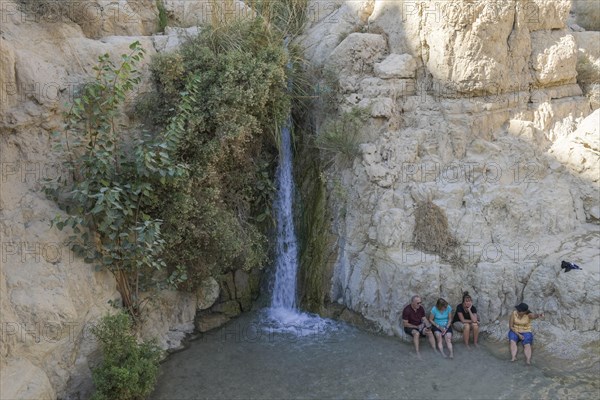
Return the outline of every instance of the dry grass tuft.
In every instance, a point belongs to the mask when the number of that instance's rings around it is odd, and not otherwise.
[[[418,206],[415,213],[415,226],[413,234],[413,239],[415,247],[421,250],[439,255],[445,261],[455,264],[461,263],[459,247],[459,242],[450,232],[448,226],[448,221],[444,211],[438,206],[431,201],[427,201]]]

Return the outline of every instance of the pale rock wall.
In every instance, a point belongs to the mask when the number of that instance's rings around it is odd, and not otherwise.
[[[578,25],[587,30],[600,31],[600,3],[595,0],[573,0],[573,5],[572,10],[575,15],[575,19]]]
[[[148,62],[157,49],[174,48],[184,39],[178,31],[166,36],[113,36],[118,35],[143,35],[153,32],[154,22],[148,23],[154,13],[154,0],[88,3],[88,11],[101,4],[121,19],[78,19],[75,12],[56,15],[55,6],[85,7],[86,2],[49,2],[45,4],[3,2],[0,38],[0,347],[0,399],[17,399],[89,398],[92,389],[90,369],[99,362],[98,344],[90,330],[105,314],[114,310],[108,302],[121,300],[113,276],[107,272],[99,272],[71,252],[66,242],[68,234],[50,227],[50,220],[61,210],[41,192],[43,178],[68,177],[60,167],[60,161],[52,148],[51,133],[62,127],[62,113],[75,96],[80,85],[93,78],[98,56],[109,52],[117,62],[121,54],[129,53],[129,44],[138,39],[147,52],[139,69],[148,78]],[[202,294],[163,292],[148,305],[140,331],[143,338],[157,337],[162,348],[179,348],[185,334],[193,331],[196,310],[215,301],[219,288],[215,294],[211,292],[212,300],[204,298]],[[131,112],[135,97],[149,88],[147,78],[127,102],[122,122],[130,127],[137,123]],[[130,13],[115,14],[114,7],[134,7],[138,14],[147,16],[135,19]]]
[[[217,1],[205,0],[163,0],[164,7],[170,20],[178,27],[190,27],[202,25],[214,21],[221,21],[225,19],[242,18],[253,15],[253,10],[242,1],[238,0],[221,0]]]
[[[578,49],[594,48],[594,42],[565,26],[570,7],[570,1],[410,1],[348,1],[310,28],[300,42],[306,45],[310,61],[337,74],[339,110],[347,111],[355,107],[370,107],[372,117],[361,130],[360,154],[349,168],[334,162],[327,172],[332,189],[345,192],[334,200],[339,213],[334,224],[339,240],[338,257],[332,277],[331,302],[338,302],[374,321],[387,333],[404,336],[400,326],[402,309],[414,293],[422,295],[428,311],[439,296],[445,297],[453,306],[460,302],[462,290],[472,293],[486,331],[498,338],[506,336],[506,317],[521,300],[548,316],[539,329],[551,336],[561,331],[573,335],[578,346],[596,339],[600,324],[599,188],[598,180],[600,164],[597,114],[582,122],[593,111],[576,80]],[[446,213],[450,233],[460,241],[461,263],[448,263],[438,256],[412,247],[416,205],[430,200]],[[415,74],[400,77],[381,75],[381,67],[389,58],[398,60],[398,69],[404,70],[405,60],[414,59]],[[325,21],[344,10],[373,9],[366,22],[350,12],[336,25]],[[583,267],[583,271],[561,272],[560,260],[570,260]],[[356,32],[339,38],[334,49],[333,31]],[[319,43],[317,35],[330,32],[330,40]],[[327,117],[317,113],[317,124]],[[568,352],[567,358],[580,353]]]
[[[33,22],[44,25],[65,23],[66,24],[73,22],[80,26],[86,37],[95,38],[112,35],[131,36],[148,35],[157,31],[158,27],[158,12],[155,0],[53,0],[49,1],[23,0],[19,2],[5,2],[3,9],[5,15],[18,18],[21,22]]]

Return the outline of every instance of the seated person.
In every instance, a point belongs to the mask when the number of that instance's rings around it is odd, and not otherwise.
[[[531,320],[544,317],[543,313],[536,314],[531,312],[527,304],[525,303],[521,303],[516,306],[509,319],[509,330],[508,334],[511,356],[512,356],[511,361],[516,361],[517,351],[517,343],[522,342],[527,365],[531,364],[533,338],[533,334],[531,324]]]
[[[426,336],[435,352],[435,344],[433,335],[431,329],[431,324],[426,320],[425,313],[420,296],[414,295],[411,299],[411,303],[403,309],[402,317],[404,330],[405,334],[412,336],[417,356],[420,358],[419,347],[419,338],[422,336]]]
[[[478,348],[479,323],[476,309],[473,305],[472,299],[468,292],[464,292],[463,295],[461,304],[457,305],[453,321],[453,328],[462,333],[464,342],[467,348],[469,348],[470,332],[473,331],[473,344]]]
[[[445,342],[449,352],[449,357],[453,359],[453,347],[451,342],[452,336],[451,319],[452,321],[452,308],[448,304],[446,300],[442,298],[439,298],[435,306],[432,308],[429,319],[433,326],[432,329],[437,340],[438,349],[443,357],[445,358],[446,356],[443,350],[443,345],[442,338],[445,338]]]

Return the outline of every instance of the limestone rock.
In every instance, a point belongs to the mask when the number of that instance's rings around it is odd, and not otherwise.
[[[174,290],[164,290],[152,296],[142,320],[142,327],[140,331],[142,339],[149,339],[156,338],[160,347],[165,350],[179,347],[186,334],[193,332],[194,326],[194,319],[196,314],[197,300],[195,295],[191,293],[172,291]]]
[[[229,317],[233,317],[238,316],[241,312],[240,304],[235,300],[232,300],[220,303],[214,305],[210,310],[215,313],[221,313]]]
[[[51,400],[56,399],[56,395],[46,375],[43,370],[25,359],[20,358],[18,359],[10,359],[8,364],[2,367],[0,371],[0,378],[3,384],[0,387],[0,398],[5,399],[30,399]]]
[[[16,100],[13,94],[17,92],[17,86],[15,70],[15,65],[16,63],[14,51],[9,43],[0,35],[0,88],[2,88],[0,95],[0,114],[2,114],[5,109],[14,104]]]
[[[332,52],[346,36],[353,32],[356,32],[363,26],[373,9],[375,0],[358,0],[349,2],[336,0],[310,0],[308,7],[308,25],[306,31],[298,40],[302,45],[305,50],[305,54],[313,61],[315,67],[321,67],[325,62]]]
[[[563,31],[538,31],[532,33],[532,59],[533,63],[532,67],[535,72],[536,80],[538,86],[545,86],[568,83],[574,82],[576,77],[577,49],[574,36]]]
[[[220,281],[220,287],[221,287],[219,299],[220,302],[224,302],[235,299],[235,292],[236,294],[235,287],[234,276],[233,272],[229,272],[221,276]]]
[[[198,35],[199,31],[199,27],[181,28],[167,27],[165,30],[164,35],[156,35],[152,37],[155,47],[158,52],[167,52],[172,51],[177,48],[186,41]]]
[[[572,10],[575,14],[575,19],[579,25],[587,30],[592,31],[600,31],[600,5],[597,1],[593,0],[575,0],[571,3],[573,3]]]
[[[163,0],[164,7],[170,20],[176,25],[180,27],[188,27],[204,25],[213,21],[220,21],[236,19],[242,19],[254,15],[252,9],[242,1],[238,0],[230,1],[219,0],[214,2],[198,1]]]
[[[389,118],[392,116],[394,109],[394,103],[392,99],[383,97],[382,98],[372,99],[364,99],[359,102],[357,106],[360,108],[367,109],[370,111],[370,115],[375,118],[383,117],[384,118]]]
[[[378,61],[384,56],[387,47],[385,40],[381,35],[366,33],[351,33],[334,49],[326,63],[324,68],[341,73],[366,74],[372,72],[374,63]]]
[[[387,39],[387,46],[377,54],[363,52],[365,34],[351,34],[323,61],[323,54],[309,53],[312,63],[333,68],[340,84],[340,107],[379,107],[360,130],[360,154],[351,165],[331,165],[326,173],[333,212],[339,209],[333,228],[341,244],[332,277],[330,298],[365,317],[388,334],[404,335],[400,327],[401,311],[415,292],[423,296],[428,311],[438,297],[445,297],[454,307],[467,289],[473,296],[486,331],[505,334],[505,319],[521,300],[549,314],[547,333],[555,329],[578,329],[584,342],[586,332],[597,331],[600,324],[594,303],[600,294],[597,268],[585,268],[585,274],[558,274],[559,258],[569,258],[589,266],[597,264],[598,167],[597,120],[583,121],[591,112],[590,103],[576,82],[577,52],[595,62],[594,36],[590,32],[571,33],[565,29],[569,2],[461,1],[446,2],[375,2],[368,27]],[[448,231],[460,242],[450,257],[414,248],[415,208],[424,201],[432,201],[448,218]],[[417,70],[409,79],[388,78],[385,57],[391,60],[399,54],[410,54]],[[568,290],[588,294],[569,300]],[[336,197],[335,187],[347,188],[342,199]],[[374,69],[356,67],[361,59]],[[323,21],[310,27],[316,32]]]
[[[3,244],[0,274],[1,308],[0,313],[2,326],[12,330],[0,338],[1,398],[65,398],[71,394],[88,399],[92,388],[91,369],[99,361],[98,344],[89,329],[111,309],[110,302],[120,302],[113,275],[108,272],[100,272],[72,253],[66,239],[69,234],[50,227],[50,220],[61,212],[42,192],[42,184],[45,178],[68,177],[50,143],[50,132],[62,128],[64,105],[72,101],[82,84],[93,77],[98,56],[108,52],[114,59],[130,52],[129,45],[137,39],[148,52],[138,68],[147,77],[149,59],[155,53],[151,37],[105,37],[101,40],[91,40],[66,13],[49,13],[50,7],[89,7],[101,4],[88,2],[23,2],[20,6],[9,1],[3,3],[3,17],[0,44],[0,79],[2,83],[0,107],[0,232]],[[173,303],[152,318],[155,330],[147,329],[146,333],[164,339],[165,346],[175,333],[192,328],[196,305],[195,297],[191,295],[191,302],[172,298]],[[139,18],[127,26],[117,25],[122,22],[108,20],[88,21],[91,36],[119,33],[149,32]],[[125,2],[113,2],[104,10],[114,15],[115,7],[125,6]],[[126,99],[126,108],[132,104],[138,92]],[[121,123],[134,124],[126,114]],[[142,0],[153,7],[156,2]],[[147,80],[139,87],[143,92]]]
[[[156,31],[158,27],[158,13],[155,0],[85,0],[74,2],[62,2],[58,1],[38,2],[28,0],[22,12],[39,23],[66,23],[73,21],[79,25],[86,36],[90,38],[99,38],[103,36],[116,35],[130,36],[143,35],[148,35]]]
[[[413,57],[408,54],[391,54],[380,63],[376,63],[374,67],[375,75],[380,78],[384,79],[397,78],[414,78],[416,70],[416,63]]]
[[[196,320],[195,326],[198,331],[203,333],[220,327],[230,320],[230,318],[223,314],[207,314],[199,316]]]
[[[522,11],[525,15],[525,20],[530,31],[560,29],[564,30],[571,6],[571,0],[561,0],[549,2],[542,0],[531,0],[518,5],[522,7]],[[576,0],[573,2],[577,2],[580,0]]]
[[[236,299],[239,301],[242,311],[249,311],[252,306],[252,289],[250,283],[250,275],[244,271],[238,269],[235,273],[234,278],[236,294]]]
[[[600,206],[599,194],[597,185],[600,178],[600,173],[599,169],[600,161],[600,111],[598,108],[594,113],[587,117],[578,127],[574,132],[558,139],[552,146],[549,153],[553,156],[571,171],[582,179],[579,183],[580,190],[584,194],[583,201],[583,206],[588,220],[597,220],[594,210]]]
[[[210,308],[216,301],[219,297],[220,291],[220,287],[217,281],[214,278],[210,277],[202,281],[196,292],[197,304],[197,310],[204,310]]]
[[[592,109],[598,109],[600,106],[600,32],[595,32],[590,31],[586,32],[572,32],[577,44],[578,53],[577,66],[577,81],[582,88],[584,92],[590,99]]]

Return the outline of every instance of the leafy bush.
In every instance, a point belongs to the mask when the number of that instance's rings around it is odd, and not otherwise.
[[[92,333],[97,337],[100,343],[103,357],[102,363],[92,371],[93,380],[96,390],[91,400],[137,400],[146,398],[152,391],[155,386],[159,369],[159,363],[161,356],[161,351],[154,341],[138,343],[132,332],[132,322],[128,314],[122,312],[117,314],[103,317],[99,324],[92,329]]]
[[[288,56],[283,46],[283,38],[258,16],[251,19],[231,21],[205,27],[197,37],[184,44],[178,52],[156,57],[151,66],[156,87],[153,100],[144,104],[146,117],[152,124],[164,126],[168,121],[177,121],[183,137],[177,148],[176,160],[189,166],[189,176],[167,186],[159,195],[161,202],[155,209],[164,221],[164,232],[166,240],[165,257],[171,268],[179,267],[188,272],[188,286],[192,287],[209,275],[217,275],[224,270],[261,268],[267,260],[268,246],[266,231],[269,227],[270,211],[274,191],[273,178],[280,124],[286,119],[291,98],[287,92],[287,70]]]
[[[47,193],[56,199],[63,198],[59,203],[68,213],[67,217],[57,216],[53,222],[61,231],[65,226],[72,228],[71,240],[73,249],[87,260],[109,269],[115,276],[125,307],[134,315],[138,315],[140,307],[139,294],[152,280],[155,271],[163,269],[165,264],[161,257],[165,243],[161,230],[162,221],[154,217],[150,211],[155,208],[158,201],[156,189],[185,174],[184,166],[173,161],[172,154],[176,147],[180,132],[171,129],[164,135],[153,136],[145,133],[137,137],[128,137],[119,124],[123,104],[128,95],[141,80],[134,66],[143,58],[144,51],[139,42],[133,42],[128,55],[122,55],[120,65],[114,64],[108,54],[102,55],[94,69],[97,73],[96,80],[85,85],[66,116],[66,127],[55,135],[62,140],[56,146],[64,154],[66,166],[73,175],[73,180],[58,179],[46,185]]]

